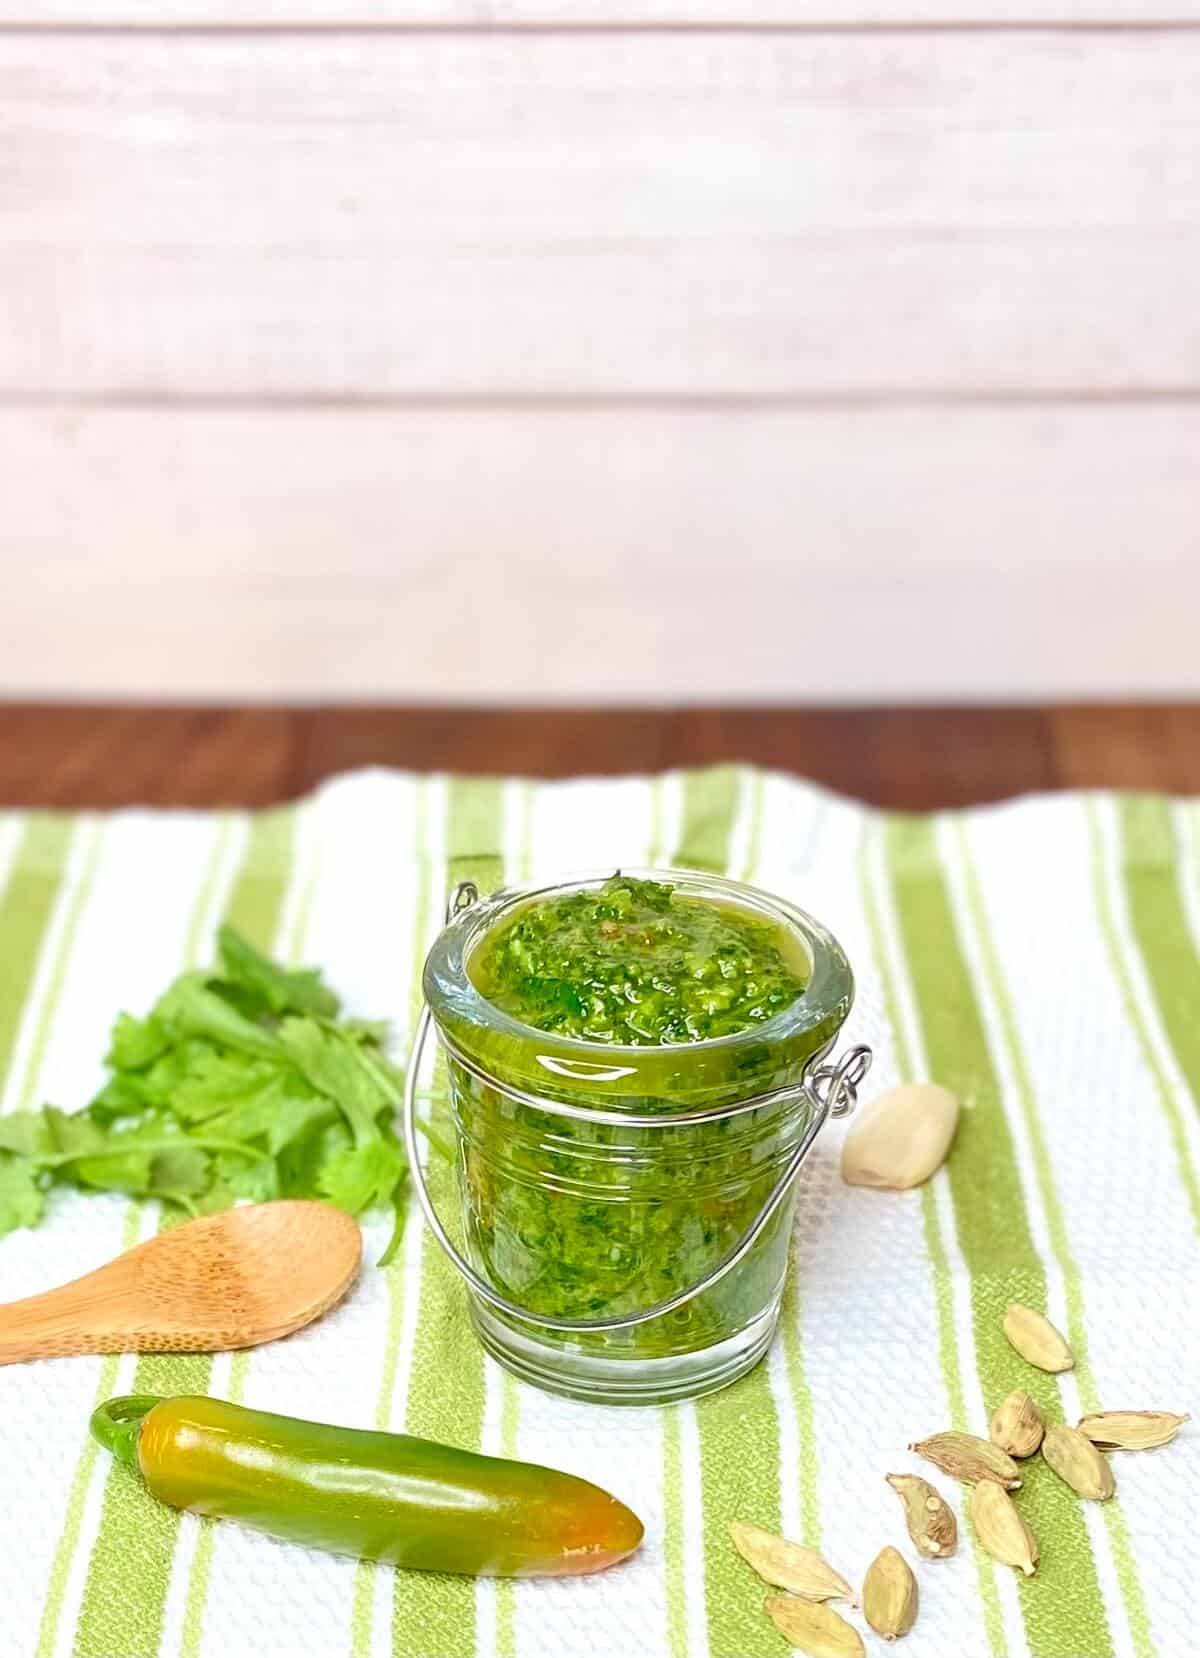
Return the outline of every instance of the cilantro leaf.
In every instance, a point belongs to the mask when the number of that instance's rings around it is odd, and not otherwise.
[[[41,1112],[19,1111],[0,1117],[0,1152],[10,1152],[26,1158],[34,1158],[40,1153],[44,1154],[50,1150],[52,1140]]]
[[[277,1160],[268,1159],[259,1162],[247,1163],[230,1167],[226,1177],[229,1190],[233,1199],[254,1202],[270,1201],[286,1195],[281,1189],[279,1168]]]
[[[352,1147],[333,1158],[323,1167],[318,1177],[318,1190],[334,1203],[352,1213],[358,1213],[388,1201],[406,1169],[403,1153],[397,1143],[378,1139],[371,1143]]]
[[[283,1078],[277,1077],[205,1122],[205,1134],[241,1141],[263,1141],[271,1155],[277,1155],[290,1141],[306,1132],[314,1125],[328,1123],[337,1117],[337,1107],[325,1097],[307,1092],[299,1078],[295,1090],[289,1090]]]
[[[389,1031],[388,1021],[351,1018],[341,1021],[338,1027],[345,1035],[370,1047],[382,1047],[386,1042]]]
[[[353,1141],[345,1121],[339,1113],[335,1120],[304,1135],[298,1136],[281,1151],[276,1160],[280,1182],[280,1195],[288,1197],[323,1195],[320,1180],[322,1170],[344,1152],[352,1148]]]
[[[113,1027],[106,1062],[114,1071],[143,1069],[166,1051],[171,1045],[170,1032],[153,1016],[143,1020],[138,1020],[125,1013],[120,1013]]]
[[[219,1045],[255,1056],[273,1058],[279,1051],[276,1038],[270,1031],[241,1013],[216,989],[211,975],[197,972],[181,975],[157,1003],[153,1014],[178,1035],[205,1038]]]
[[[132,1196],[147,1195],[149,1186],[152,1157],[146,1152],[128,1151],[73,1159],[69,1177],[73,1183],[101,1190],[118,1191]]]
[[[183,1144],[157,1154],[152,1160],[147,1194],[177,1203],[195,1212],[196,1202],[208,1188],[210,1181],[210,1160],[204,1151],[195,1145]]]
[[[0,1151],[0,1235],[17,1228],[34,1226],[41,1220],[45,1206],[45,1195],[38,1181],[36,1165],[30,1159]]]
[[[305,1138],[315,1132],[326,1129],[338,1121],[339,1113],[336,1104],[322,1095],[305,1098],[285,1093],[277,1102],[266,1132],[267,1147],[276,1158],[290,1145]]]
[[[340,1010],[340,1000],[324,983],[319,971],[311,969],[289,971],[272,962],[231,926],[224,925],[218,931],[218,949],[226,981],[262,1001],[268,1011],[278,1016],[292,1013],[334,1019]]]
[[[376,1119],[390,1102],[357,1042],[336,1028],[307,1019],[290,1018],[280,1026],[279,1040],[298,1068],[313,1088],[335,1101],[348,1120],[356,1145],[366,1145],[380,1137]]]
[[[223,1054],[214,1048],[197,1057],[175,1082],[169,1093],[168,1102],[174,1113],[190,1123],[201,1123],[236,1113],[270,1089],[277,1095],[283,1091],[284,1078],[292,1075],[290,1067],[266,1061],[251,1060],[241,1053]],[[296,1092],[303,1087],[300,1077],[294,1077]]]
[[[86,1108],[88,1116],[98,1125],[112,1124],[132,1115],[136,1116],[156,1103],[155,1090],[149,1086],[144,1075],[131,1072],[118,1072],[108,1079]]]
[[[45,1160],[57,1163],[64,1163],[80,1157],[103,1153],[109,1142],[105,1130],[86,1113],[70,1115],[52,1106],[46,1106],[42,1114],[48,1141],[48,1151],[44,1154]]]

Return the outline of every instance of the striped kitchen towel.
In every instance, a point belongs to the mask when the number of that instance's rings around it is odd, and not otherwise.
[[[886,1473],[918,1467],[906,1444],[949,1425],[985,1433],[989,1409],[1018,1385],[1067,1421],[1098,1407],[1196,1409],[1200,1366],[1200,806],[1156,798],[1059,795],[934,817],[883,815],[781,775],[728,768],[643,779],[535,784],[370,772],[338,778],[295,807],[264,813],[5,814],[0,820],[0,1112],[48,1100],[73,1109],[93,1093],[116,1009],[142,1010],[184,964],[205,962],[223,916],[284,958],[322,964],[352,1010],[393,1019],[401,1054],[418,1005],[418,971],[452,881],[470,874],[485,887],[595,866],[675,863],[728,871],[799,901],[837,932],[857,969],[859,998],[846,1035],[875,1048],[871,1090],[929,1076],[958,1091],[966,1107],[953,1159],[927,1188],[898,1196],[843,1187],[836,1169],[841,1128],[827,1128],[804,1174],[783,1325],[766,1363],[734,1388],[685,1407],[609,1411],[556,1399],[519,1385],[484,1356],[466,1328],[463,1295],[411,1207],[400,1257],[384,1272],[369,1264],[354,1295],[326,1321],[288,1341],[243,1355],[84,1359],[0,1369],[0,1652],[7,1658],[278,1658],[484,1658],[749,1658],[787,1650],[762,1614],[763,1588],[728,1545],[728,1522],[745,1518],[816,1546],[853,1581],[886,1541],[911,1553]],[[110,1392],[206,1390],[302,1416],[408,1431],[569,1468],[613,1489],[645,1518],[648,1542],[636,1560],[599,1578],[511,1585],[411,1575],[316,1555],[159,1508],[86,1437],[89,1410]],[[1020,1499],[1043,1550],[1039,1574],[1027,1582],[977,1552],[965,1523],[955,1559],[918,1565],[922,1614],[904,1649],[914,1658],[1184,1657],[1198,1649],[1200,1431],[1191,1426],[1169,1450],[1116,1458],[1117,1501],[1084,1505],[1036,1461]],[[84,1271],[155,1228],[157,1215],[113,1197],[56,1196],[45,1225],[0,1239],[0,1297],[14,1299]],[[1041,1307],[1070,1337],[1079,1363],[1059,1378],[1032,1373],[1005,1344],[999,1322],[1010,1298]],[[388,1227],[382,1216],[367,1237],[368,1261],[378,1259]],[[961,1512],[961,1491],[933,1475]]]

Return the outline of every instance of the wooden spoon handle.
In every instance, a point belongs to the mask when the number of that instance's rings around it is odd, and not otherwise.
[[[129,1255],[99,1267],[78,1279],[24,1299],[0,1305],[0,1365],[21,1362],[29,1359],[135,1350],[129,1332],[145,1321],[145,1307],[137,1308],[136,1281],[120,1268],[129,1262]]]
[[[0,1307],[0,1365],[22,1362],[30,1359],[112,1351],[113,1332],[88,1327],[81,1322],[81,1315],[88,1312],[90,1325],[96,1310],[95,1301],[68,1295],[60,1288]]]

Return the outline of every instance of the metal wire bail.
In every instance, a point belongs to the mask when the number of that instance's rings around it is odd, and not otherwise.
[[[857,1102],[857,1092],[870,1069],[873,1057],[872,1051],[863,1044],[850,1048],[835,1066],[822,1065],[812,1073],[808,1083],[813,1094],[826,1102],[829,1116],[840,1118],[852,1112]]]
[[[466,1057],[442,1035],[442,1043],[455,1062],[508,1099],[545,1112],[662,1130],[772,1105],[785,1105],[806,1099],[812,1110],[807,1126],[760,1211],[741,1238],[703,1278],[638,1313],[606,1318],[568,1319],[547,1317],[524,1308],[497,1292],[463,1256],[445,1228],[432,1201],[421,1164],[416,1111],[418,1079],[433,1017],[427,1003],[419,1015],[405,1081],[402,1122],[411,1178],[424,1218],[440,1247],[473,1292],[494,1310],[533,1327],[567,1333],[615,1331],[648,1323],[682,1307],[717,1284],[744,1260],[785,1200],[826,1118],[846,1116],[855,1106],[858,1089],[869,1070],[873,1056],[868,1046],[853,1046],[834,1064],[825,1063],[832,1049],[832,1042],[810,1059],[798,1084],[721,1107],[669,1116],[650,1116],[593,1110],[542,1099],[515,1088],[494,1077]],[[454,886],[445,909],[447,925],[478,900],[478,888],[469,880]]]

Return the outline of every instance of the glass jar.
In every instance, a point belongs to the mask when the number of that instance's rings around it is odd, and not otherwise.
[[[459,889],[423,972],[427,1006],[409,1074],[406,1130],[418,1193],[427,1218],[471,1287],[471,1317],[485,1349],[519,1376],[542,1387],[601,1403],[657,1403],[717,1389],[748,1371],[766,1351],[778,1320],[800,1164],[827,1113],[848,1110],[870,1057],[855,1048],[836,1068],[822,1065],[852,1006],[853,980],[848,960],[832,934],[793,905],[736,881],[689,870],[622,872],[671,885],[681,896],[733,905],[775,926],[803,965],[805,991],[772,1018],[731,1036],[662,1046],[625,1046],[565,1037],[523,1024],[487,1000],[472,979],[469,964],[487,934],[527,903],[601,886],[612,871],[476,900],[473,886]],[[461,1247],[437,1217],[419,1169],[414,1111],[420,1049],[432,1015],[448,1065],[461,1225]]]

